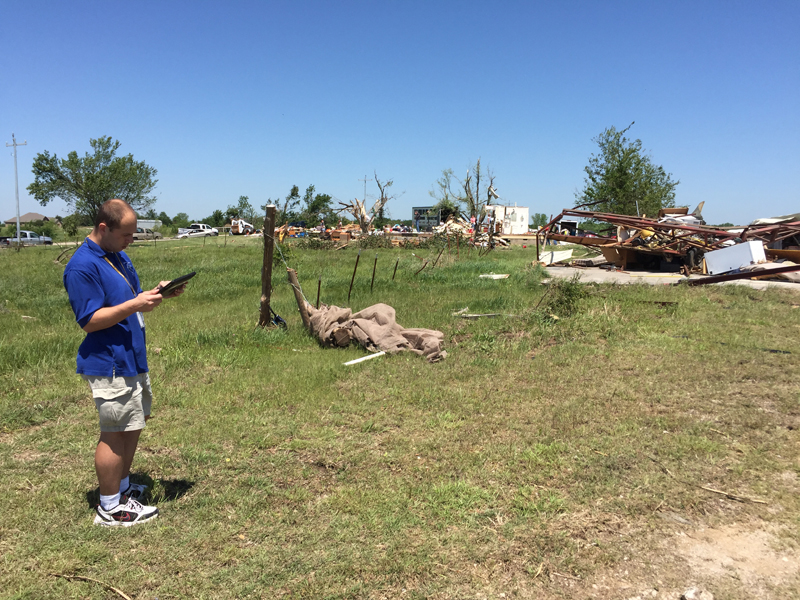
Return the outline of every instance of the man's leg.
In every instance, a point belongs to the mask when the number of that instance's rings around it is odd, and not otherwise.
[[[100,487],[101,503],[97,508],[94,524],[105,526],[128,526],[146,522],[158,516],[158,508],[151,506],[144,506],[135,498],[129,494],[121,496],[120,485],[124,469],[129,469],[135,452],[141,430],[134,430],[125,432],[102,432],[96,449],[95,464]]]
[[[95,455],[95,465],[100,488],[100,494],[106,496],[113,495],[119,492],[120,482],[129,472],[137,446],[141,430],[122,432],[101,432]]]
[[[133,459],[136,451],[141,430],[126,432],[124,443],[123,456],[123,467],[121,475],[121,479],[123,479],[129,475]]]

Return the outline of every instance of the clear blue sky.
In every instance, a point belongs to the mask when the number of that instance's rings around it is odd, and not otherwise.
[[[478,158],[496,174],[495,185],[502,199],[549,215],[574,204],[574,193],[583,187],[583,168],[596,147],[591,140],[609,126],[622,128],[635,121],[630,133],[678,181],[677,205],[706,204],[704,215],[709,223],[745,223],[755,218],[800,211],[800,2],[681,1],[579,2],[381,2],[151,1],[121,2],[0,0],[0,82],[0,142],[11,142],[11,132],[29,145],[19,148],[20,210],[67,215],[66,205],[58,201],[43,208],[27,194],[34,155],[45,150],[63,157],[71,150],[89,151],[89,139],[108,134],[122,142],[121,151],[158,169],[156,211],[201,218],[247,194],[255,206],[286,195],[294,183],[303,190],[310,184],[342,201],[363,196],[363,176],[391,179],[400,197],[387,206],[393,218],[410,218],[410,206],[430,204],[429,190],[444,168],[452,168],[460,178]],[[15,214],[12,150],[6,146],[0,166],[0,219]],[[368,196],[378,189],[368,183]]]

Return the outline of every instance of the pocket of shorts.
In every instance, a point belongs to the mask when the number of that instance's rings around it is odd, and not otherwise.
[[[104,400],[111,400],[131,393],[132,388],[126,384],[125,378],[120,377],[114,378],[98,378],[92,386],[93,397]]]

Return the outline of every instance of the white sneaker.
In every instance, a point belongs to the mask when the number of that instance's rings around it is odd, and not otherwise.
[[[96,516],[93,524],[105,526],[122,526],[127,527],[146,522],[158,516],[158,508],[151,506],[144,506],[135,499],[127,496],[121,496],[119,505],[107,511],[98,505],[96,511]]]

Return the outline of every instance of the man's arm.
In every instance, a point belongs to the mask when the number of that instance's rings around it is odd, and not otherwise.
[[[162,299],[161,295],[153,290],[137,294],[137,297],[118,305],[109,307],[104,307],[95,311],[90,319],[82,329],[88,333],[108,328],[120,322],[126,318],[137,312],[150,312],[161,303]]]

